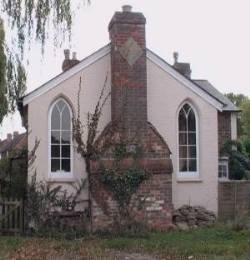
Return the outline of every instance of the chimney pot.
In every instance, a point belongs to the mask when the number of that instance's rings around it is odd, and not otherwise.
[[[175,64],[176,63],[178,62],[179,53],[178,52],[174,52],[173,55]]]
[[[72,60],[77,60],[77,54],[78,53],[74,52],[72,54]]]
[[[12,140],[12,135],[13,134],[9,133],[7,135],[7,140],[10,141]]]
[[[18,131],[14,131],[13,136],[15,139],[19,134],[19,132]]]
[[[68,49],[66,49],[64,50],[65,60],[69,60],[70,58],[70,50]]]
[[[132,10],[132,6],[130,5],[123,5],[122,7],[122,11],[125,12],[131,12]]]

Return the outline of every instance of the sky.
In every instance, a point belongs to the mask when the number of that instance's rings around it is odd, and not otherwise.
[[[108,25],[115,11],[120,11],[122,6],[126,4],[132,5],[134,11],[142,12],[147,19],[146,30],[147,47],[167,61],[172,64],[174,51],[179,52],[179,62],[190,62],[193,79],[207,79],[222,93],[234,92],[241,93],[250,97],[250,81],[249,72],[250,50],[250,35],[249,31],[250,19],[250,0],[244,0],[148,0],[92,0],[90,5],[85,5],[80,10],[76,10],[73,26],[71,43],[66,42],[60,47],[55,48],[52,41],[48,41],[45,49],[45,53],[42,57],[40,46],[35,43],[31,45],[26,57],[29,61],[27,65],[27,94],[61,72],[61,66],[64,58],[63,49],[67,48],[77,52],[77,58],[81,60],[109,42]],[[0,127],[0,138],[5,138],[6,134],[15,131],[23,132],[19,113],[8,116]],[[11,33],[10,29],[7,34]]]

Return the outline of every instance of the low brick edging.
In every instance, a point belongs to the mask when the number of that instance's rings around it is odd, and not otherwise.
[[[250,181],[248,180],[232,180],[228,181],[219,181],[218,188],[218,216],[219,220],[225,221],[228,220],[233,220],[238,217],[250,216]]]

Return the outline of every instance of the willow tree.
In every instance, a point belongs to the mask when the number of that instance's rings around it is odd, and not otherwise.
[[[0,125],[5,115],[6,115],[10,112],[14,112],[19,99],[24,93],[26,89],[26,75],[23,63],[23,56],[26,46],[31,46],[33,41],[37,41],[41,47],[41,54],[44,53],[46,41],[51,37],[54,41],[54,45],[57,46],[61,44],[66,38],[70,41],[71,34],[72,20],[74,16],[74,9],[79,9],[83,4],[91,2],[88,0],[8,0],[0,0],[0,4],[1,8],[0,13]],[[8,41],[5,40],[5,32],[12,30],[11,31]]]

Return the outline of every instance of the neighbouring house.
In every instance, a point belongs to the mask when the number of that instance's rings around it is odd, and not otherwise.
[[[35,167],[38,180],[45,180],[50,183],[63,185],[70,190],[72,184],[77,180],[86,176],[84,161],[74,148],[74,141],[72,141],[72,115],[78,111],[77,102],[80,76],[83,82],[83,89],[80,95],[80,113],[82,120],[86,122],[87,113],[94,110],[107,75],[108,91],[111,91],[111,97],[106,104],[103,109],[99,124],[99,135],[97,141],[100,148],[110,134],[121,140],[121,131],[125,131],[127,137],[135,133],[139,135],[145,152],[140,162],[152,175],[149,180],[142,183],[136,195],[131,202],[135,204],[139,200],[144,200],[145,204],[140,211],[135,209],[135,218],[146,221],[152,228],[165,229],[171,224],[172,210],[185,204],[202,206],[217,213],[218,209],[218,177],[220,157],[220,149],[226,139],[237,139],[236,124],[237,108],[206,80],[192,80],[190,64],[178,62],[178,53],[174,53],[175,63],[171,65],[146,47],[145,34],[145,28],[146,20],[142,13],[132,12],[131,6],[124,6],[122,12],[116,12],[110,22],[108,27],[111,43],[105,46],[91,55],[80,61],[76,59],[76,54],[71,60],[69,50],[65,50],[65,58],[62,68],[62,73],[23,97],[20,108],[24,123],[28,129],[28,146],[31,151],[37,138],[40,142],[36,155]],[[109,225],[113,205],[111,196],[98,182],[99,164],[93,160],[91,164],[91,174],[96,177],[95,189],[91,198],[92,202],[93,225],[98,229]],[[100,155],[100,160],[112,163],[113,159],[108,152]],[[226,176],[225,159],[224,157],[220,168],[221,176]],[[134,145],[132,141],[127,144],[127,149],[133,149]],[[82,199],[88,199],[88,192],[87,187]],[[117,121],[123,128],[112,128]],[[30,177],[34,172],[29,172]],[[81,206],[86,208],[86,203]]]
[[[0,192],[1,194],[8,189],[13,191],[11,194],[12,197],[21,195],[19,194],[25,190],[27,171],[27,163],[26,165],[27,160],[26,156],[27,146],[27,134],[23,133],[19,134],[16,130],[13,134],[9,133],[7,134],[7,138],[3,140],[0,140]],[[3,194],[6,195],[6,193]]]
[[[24,149],[27,149],[27,135],[26,133],[18,134],[20,133],[16,131],[12,133],[14,134],[9,133],[7,134],[7,138],[3,140],[0,140],[0,159],[2,159],[12,155],[15,153]]]

